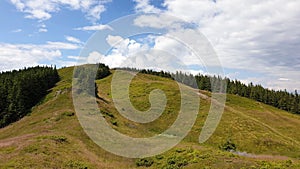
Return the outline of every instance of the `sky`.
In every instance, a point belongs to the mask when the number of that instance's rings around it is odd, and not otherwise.
[[[76,65],[83,55],[87,57],[87,61],[101,61],[112,67],[116,67],[128,62],[128,56],[138,53],[148,59],[137,62],[143,67],[152,67],[150,60],[158,62],[168,68],[172,67],[171,61],[177,61],[186,65],[180,69],[195,73],[207,73],[203,67],[215,66],[209,58],[195,59],[195,52],[178,41],[170,37],[178,37],[191,47],[198,50],[197,43],[209,42],[214,52],[213,56],[217,56],[225,75],[232,79],[238,79],[245,83],[253,82],[274,89],[300,90],[300,0],[251,0],[245,1],[229,0],[106,0],[1,0],[0,5],[0,19],[1,23],[0,32],[0,71],[4,71],[38,65],[55,65],[59,67]],[[145,30],[158,33],[163,32],[163,35],[151,34],[128,36],[128,32],[134,33]],[[127,25],[126,16],[135,14],[138,16],[130,18],[134,26]],[[98,46],[107,46],[111,49],[102,48]],[[196,30],[202,35],[192,31]],[[148,51],[141,54],[140,51]]]

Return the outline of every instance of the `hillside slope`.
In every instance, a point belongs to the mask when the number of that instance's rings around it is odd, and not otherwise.
[[[141,169],[147,165],[153,168],[242,168],[264,168],[300,168],[300,137],[298,130],[300,126],[300,117],[264,104],[234,95],[228,95],[226,106],[222,119],[216,131],[208,141],[203,144],[198,144],[198,138],[210,107],[210,93],[200,90],[201,104],[196,123],[186,138],[174,148],[161,155],[145,159],[132,159],[120,157],[105,151],[90,140],[81,127],[75,113],[72,102],[71,89],[73,67],[58,70],[61,79],[41,103],[33,108],[32,113],[21,120],[4,128],[0,129],[0,168],[136,168],[139,164]],[[175,121],[180,105],[180,95],[177,84],[169,79],[139,73],[134,79],[130,87],[131,101],[138,110],[147,110],[150,106],[148,97],[151,90],[159,88],[165,92],[168,99],[166,109],[160,118],[150,123],[144,124],[134,123],[121,116],[115,109],[111,98],[110,83],[112,76],[97,81],[99,92],[99,106],[109,124],[116,130],[127,135],[135,137],[148,137],[160,133],[169,127]],[[241,155],[220,150],[219,146],[225,143],[229,138],[236,146]],[[197,93],[197,90],[190,89]]]

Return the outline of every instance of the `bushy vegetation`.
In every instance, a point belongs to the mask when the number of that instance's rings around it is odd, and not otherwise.
[[[67,161],[66,166],[67,168],[76,169],[86,169],[90,168],[89,165],[83,162],[75,160],[72,160],[68,162]]]
[[[31,108],[39,102],[47,93],[48,89],[54,86],[59,79],[58,73],[55,67],[44,67],[36,66],[38,67],[26,68],[21,70],[17,70],[5,72],[0,73],[0,127],[3,127],[9,124],[18,120],[30,112]]]
[[[106,77],[110,75],[111,73],[108,66],[104,64],[100,63],[97,65],[99,65],[98,68],[96,75],[96,79],[101,79]]]
[[[136,162],[136,166],[141,167],[142,166],[146,167],[150,167],[154,162],[155,161],[151,158],[143,158],[141,159],[137,159]]]
[[[183,168],[188,165],[197,163],[204,159],[209,158],[211,158],[206,155],[202,155],[200,151],[190,148],[178,148],[174,150],[173,150],[168,153],[164,153],[164,155],[157,155],[153,157],[144,158],[138,159],[136,161],[136,166],[141,167],[150,167],[154,168],[171,169],[178,169]]]
[[[219,146],[221,147],[218,147],[222,150],[227,151],[236,151],[237,148],[235,143],[232,143],[234,142],[230,139],[226,139],[228,140],[223,144]]]
[[[62,143],[67,142],[67,138],[64,136],[49,136],[49,139],[53,140],[58,143]]]

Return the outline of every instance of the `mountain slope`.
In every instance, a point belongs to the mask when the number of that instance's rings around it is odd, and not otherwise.
[[[206,166],[213,168],[234,168],[249,167],[258,168],[265,167],[300,168],[300,136],[298,130],[300,126],[300,117],[264,104],[234,95],[227,95],[226,107],[220,123],[216,131],[208,141],[203,144],[198,144],[198,139],[210,106],[210,92],[200,91],[201,100],[199,113],[195,124],[188,136],[176,147],[161,155],[144,159],[130,159],[117,156],[105,151],[90,140],[81,127],[75,113],[72,102],[71,89],[73,67],[58,70],[61,80],[44,99],[41,103],[33,108],[32,113],[21,120],[4,128],[0,129],[0,168],[136,168],[139,164],[142,168],[149,164],[153,168],[174,168],[178,167],[191,168],[202,168]],[[139,110],[147,110],[150,106],[148,96],[152,89],[158,88],[165,91],[168,101],[166,109],[160,118],[148,124],[133,123],[120,115],[115,109],[111,98],[110,87],[111,75],[106,78],[97,81],[99,98],[98,103],[108,123],[116,130],[130,136],[137,137],[149,137],[162,132],[170,126],[175,120],[179,110],[180,98],[177,84],[169,79],[143,74],[139,74],[133,79],[130,89],[132,103]],[[229,138],[237,147],[238,151],[248,153],[239,153],[240,155],[220,150],[219,146],[225,143]],[[190,89],[197,93],[196,89]]]

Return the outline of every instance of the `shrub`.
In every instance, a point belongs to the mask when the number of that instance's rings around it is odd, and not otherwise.
[[[164,158],[164,156],[162,155],[157,155],[154,157],[158,160],[160,160]]]
[[[227,139],[227,140],[224,144],[219,147],[221,150],[228,151],[236,151],[236,147],[235,143],[233,143],[231,139]]]
[[[117,120],[113,119],[111,121],[112,125],[117,126],[118,126],[118,124]]]
[[[66,167],[70,168],[83,169],[87,169],[90,167],[88,165],[83,162],[79,161],[77,161],[71,160],[67,162]]]
[[[173,156],[167,159],[167,163],[168,165],[164,167],[167,168],[181,168],[187,165],[188,165],[188,161],[181,156]]]
[[[179,149],[174,150],[178,153],[181,153],[187,150],[183,149],[177,148]]]
[[[101,112],[104,116],[108,116],[112,118],[114,118],[114,115],[110,112],[103,110],[101,110]]]
[[[52,140],[57,141],[55,142],[62,143],[67,142],[67,138],[64,136],[50,136],[49,138]]]
[[[75,115],[75,113],[73,112],[65,112],[61,115],[70,117]]]
[[[144,158],[136,160],[136,166],[140,167],[141,166],[149,167],[153,165],[152,164],[154,163],[154,160],[151,158]]]

